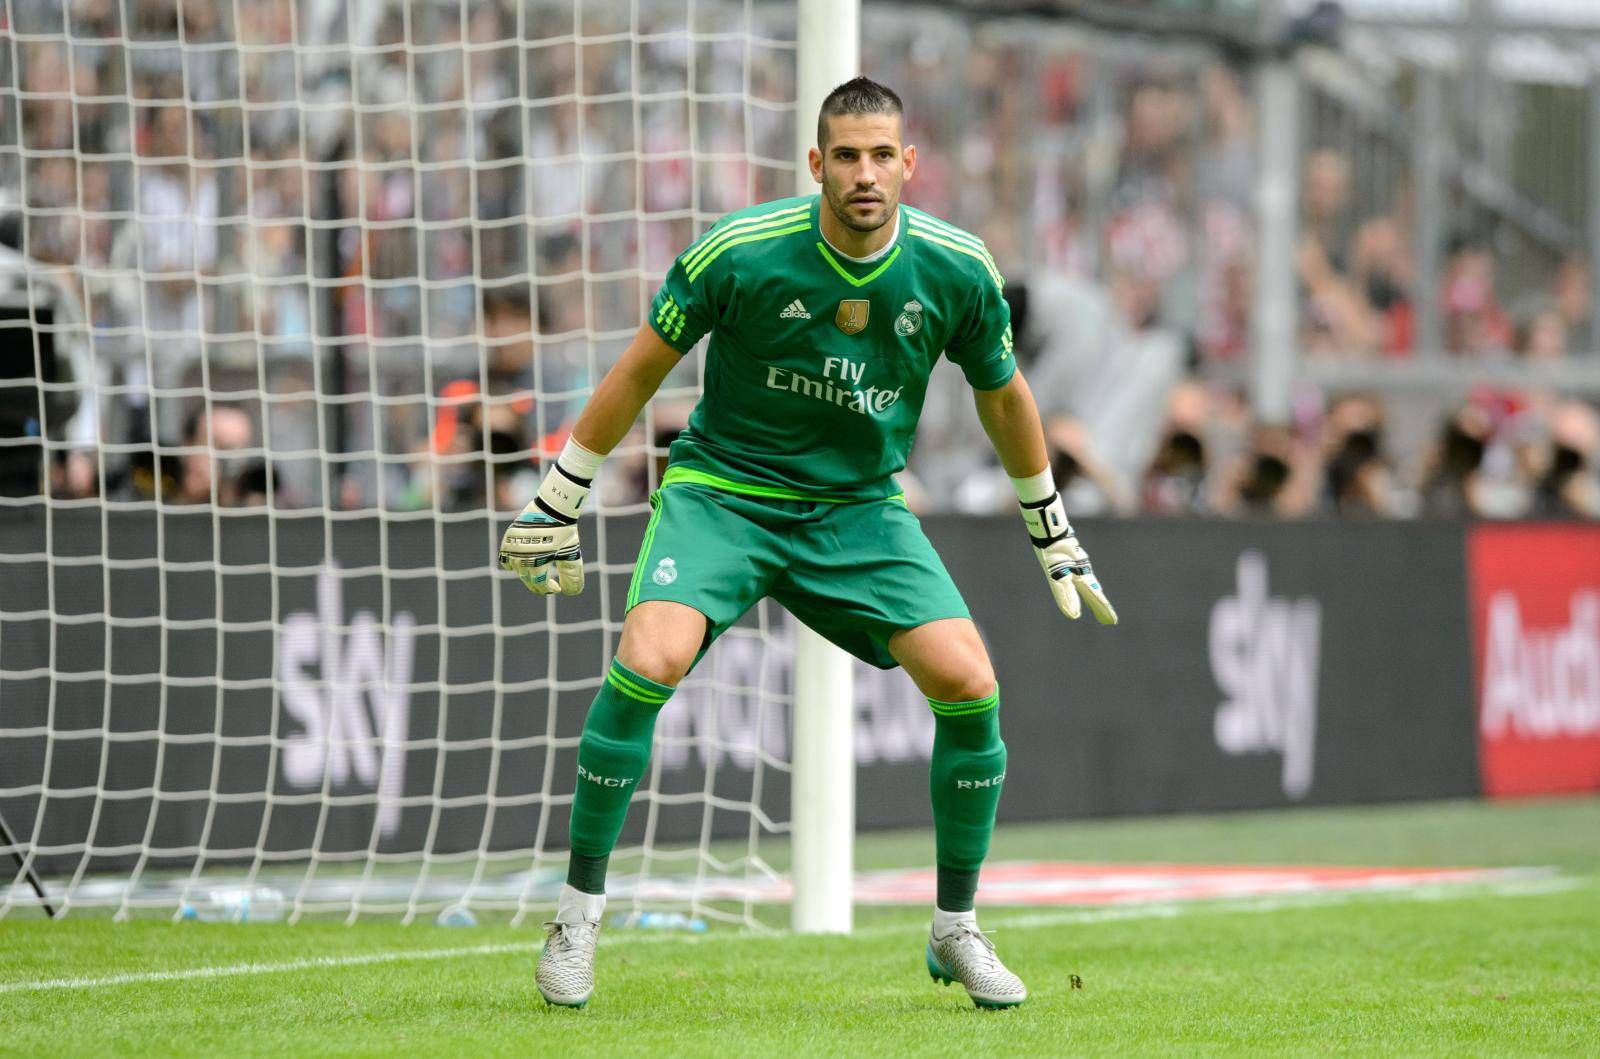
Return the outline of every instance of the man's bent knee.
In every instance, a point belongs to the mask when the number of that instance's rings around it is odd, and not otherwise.
[[[657,683],[674,686],[685,676],[695,661],[706,632],[706,617],[688,605],[663,600],[647,600],[636,605],[625,618],[617,659],[630,670]]]
[[[986,698],[995,692],[996,680],[988,653],[970,619],[954,618],[941,620],[898,632],[889,641],[890,651],[907,671],[924,695],[945,702],[963,702]]]
[[[927,697],[943,702],[957,703],[981,700],[994,694],[997,688],[997,681],[991,669],[987,665],[970,673],[943,675],[943,679],[929,679],[927,687],[919,687]]]

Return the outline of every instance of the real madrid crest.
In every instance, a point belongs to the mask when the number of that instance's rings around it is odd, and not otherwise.
[[[903,337],[912,336],[921,329],[923,318],[923,308],[919,301],[912,300],[905,303],[902,313],[897,317],[894,327],[897,334]]]
[[[845,299],[840,302],[835,319],[836,324],[845,334],[854,335],[863,330],[867,325],[871,303],[864,299]]]

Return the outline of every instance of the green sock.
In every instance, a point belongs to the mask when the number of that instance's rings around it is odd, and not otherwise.
[[[592,894],[603,894],[605,890],[605,883],[609,860],[609,854],[598,856],[590,856],[570,851],[567,881],[570,886],[582,892]]]
[[[978,884],[979,870],[954,869],[939,863],[936,867],[936,907],[947,912],[970,912],[974,906],[974,897]]]
[[[971,911],[981,865],[987,854],[1005,772],[1006,750],[998,729],[998,689],[989,698],[957,703],[928,700],[935,716],[935,734],[930,773],[930,791],[935,828],[938,881],[937,905],[946,912]]]
[[[631,798],[648,762],[656,716],[675,689],[638,675],[614,660],[585,720],[578,756],[578,777],[570,821],[570,850],[568,884],[585,893],[603,893],[607,862],[620,834]]]

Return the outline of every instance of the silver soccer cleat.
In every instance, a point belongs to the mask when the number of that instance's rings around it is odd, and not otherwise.
[[[537,988],[547,1002],[554,1005],[577,1008],[583,1007],[591,997],[594,986],[594,964],[600,926],[598,921],[578,919],[571,922],[563,922],[558,915],[557,920],[546,922],[547,939],[539,958],[535,974]]]
[[[959,980],[977,1006],[992,1009],[1007,1008],[1019,1005],[1027,998],[1027,991],[1020,979],[1006,968],[997,956],[993,942],[982,932],[967,924],[958,924],[952,934],[936,939],[930,931],[926,952],[927,967],[932,978],[946,985]]]

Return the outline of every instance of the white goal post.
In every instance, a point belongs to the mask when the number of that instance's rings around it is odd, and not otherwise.
[[[851,661],[844,652],[804,625],[797,625],[793,720],[792,837],[793,929],[803,932],[851,932],[853,918],[852,886],[855,807],[853,678]],[[797,33],[796,158],[797,195],[817,191],[805,159],[816,138],[812,122],[829,90],[859,74],[859,0],[800,0]]]

